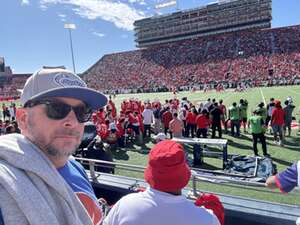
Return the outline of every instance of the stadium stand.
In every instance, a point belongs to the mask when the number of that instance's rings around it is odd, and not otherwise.
[[[8,74],[10,75],[5,74],[0,76],[0,99],[2,100],[6,100],[17,99],[20,94],[20,91],[18,90],[22,90],[25,83],[27,79],[31,74]]]
[[[197,87],[201,89],[208,84],[214,86],[220,83],[227,87],[236,87],[240,82],[245,82],[253,86],[270,85],[297,84],[300,82],[300,25],[272,29],[252,30],[209,36],[157,45],[152,46],[146,49],[110,54],[104,56],[83,74],[84,78],[90,86],[99,90],[107,92],[117,91],[117,93],[140,92],[146,92],[164,90],[170,90],[174,88],[187,90],[192,87]]]
[[[138,48],[139,47],[145,47],[157,44],[205,36],[244,30],[254,29],[271,28],[272,10],[272,0],[227,0],[225,1],[216,1],[197,8],[179,11],[169,14],[157,15],[147,18],[135,21],[135,35]]]

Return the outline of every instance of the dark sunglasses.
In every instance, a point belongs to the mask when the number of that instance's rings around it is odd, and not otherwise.
[[[73,110],[79,123],[83,123],[89,121],[92,115],[92,110],[91,108],[84,105],[75,106],[71,106],[63,102],[56,100],[49,100],[45,99],[43,100],[37,100],[29,101],[25,103],[24,108],[30,108],[39,105],[44,104],[46,107],[46,113],[47,117],[51,119],[58,120],[65,118],[70,112],[72,110]]]

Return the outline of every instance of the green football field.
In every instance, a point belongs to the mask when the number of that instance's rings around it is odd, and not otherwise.
[[[197,104],[203,102],[208,98],[222,99],[227,107],[234,102],[238,103],[240,99],[247,99],[249,104],[248,111],[249,116],[260,102],[268,103],[271,97],[281,100],[282,105],[288,96],[292,96],[295,107],[294,114],[297,120],[293,122],[298,122],[299,117],[296,113],[300,105],[300,86],[284,86],[280,87],[255,88],[242,92],[235,92],[231,90],[219,93],[212,91],[206,93],[200,92],[181,92],[177,94],[177,98],[187,97],[192,103]],[[223,193],[236,195],[276,202],[292,204],[298,204],[300,199],[300,191],[296,190],[288,194],[281,194],[276,190],[271,192],[265,188],[239,187],[212,184],[201,182],[198,187],[201,190],[211,192]],[[300,159],[300,136],[297,135],[297,129],[293,129],[291,137],[285,137],[284,148],[274,144],[272,135],[267,134],[267,147],[273,161],[276,164],[278,171],[281,171],[296,161]],[[116,162],[146,166],[147,160],[147,152],[153,145],[152,140],[148,140],[141,146],[134,145],[125,150],[114,150],[113,153]],[[244,134],[241,127],[242,138],[237,138],[226,135],[222,137],[229,140],[228,153],[230,154],[253,155],[252,146],[252,136],[249,134]],[[145,93],[141,94],[126,94],[118,95],[113,100],[118,108],[124,99],[137,98],[143,101],[148,99],[151,100],[159,99],[162,103],[165,99],[169,99],[174,97],[173,93]],[[204,158],[204,164],[202,168],[207,169],[222,169],[222,159]],[[142,174],[117,170],[117,174],[142,178]],[[259,154],[262,155],[261,145],[258,143]],[[193,157],[191,151],[187,150],[189,153],[189,157]]]

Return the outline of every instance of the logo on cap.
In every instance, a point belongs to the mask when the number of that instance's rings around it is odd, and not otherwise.
[[[86,87],[86,84],[81,80],[74,75],[70,73],[58,73],[53,79],[56,84],[65,87]]]

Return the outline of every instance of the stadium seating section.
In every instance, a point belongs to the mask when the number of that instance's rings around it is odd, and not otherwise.
[[[223,83],[227,85],[231,83],[238,83],[246,80],[254,85],[260,85],[267,82],[277,84],[283,83],[288,84],[293,84],[300,76],[300,26],[295,26],[273,29],[256,30],[230,33],[226,34],[176,42],[154,46],[150,48],[106,55],[101,58],[97,63],[84,73],[84,78],[88,83],[92,87],[102,91],[113,90],[118,90],[118,92],[126,92],[130,90],[151,91],[162,88],[187,87],[204,84],[215,83]]]
[[[24,85],[26,81],[29,76],[29,74],[21,74],[19,75],[10,75],[9,79],[5,79],[5,81],[0,83],[0,100],[9,100],[18,98],[18,97],[20,94],[20,90],[22,90]]]

